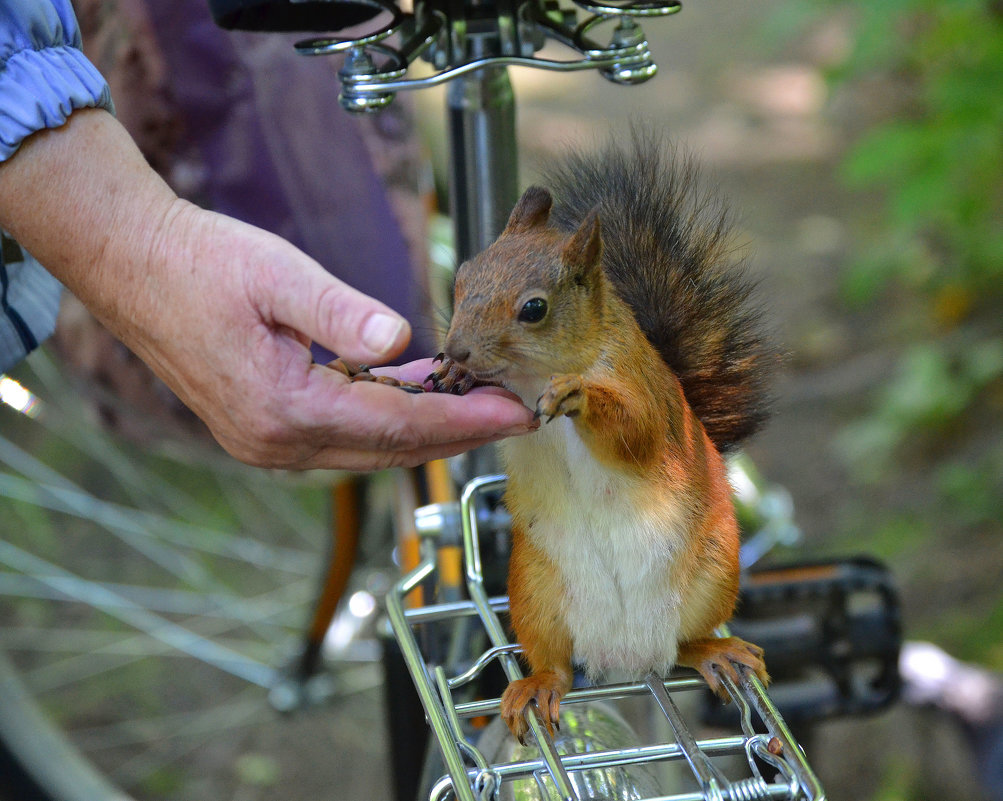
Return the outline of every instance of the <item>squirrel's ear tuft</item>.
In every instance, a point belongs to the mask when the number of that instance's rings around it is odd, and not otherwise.
[[[504,233],[513,233],[523,231],[546,224],[552,204],[552,197],[547,189],[537,186],[531,186],[524,193],[512,211],[505,229]]]
[[[593,209],[585,218],[577,230],[568,241],[562,252],[562,259],[567,268],[576,275],[576,279],[583,282],[587,280],[592,273],[599,268],[602,249],[601,230],[598,209]]]

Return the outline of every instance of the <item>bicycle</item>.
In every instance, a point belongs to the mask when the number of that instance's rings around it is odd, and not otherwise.
[[[484,576],[479,570],[478,504],[498,486],[499,478],[487,478],[469,486],[458,515],[463,527],[467,585],[476,602],[449,599],[461,589],[457,540],[434,534],[427,517],[446,512],[446,507],[426,507],[419,524],[427,542],[437,541],[432,555],[416,553],[417,537],[404,536],[400,549],[411,551],[411,568],[392,593],[389,608],[396,632],[444,750],[450,780],[434,782],[431,792],[440,797],[450,786],[461,798],[493,789],[493,783],[537,775],[542,767],[563,796],[568,798],[579,769],[618,771],[625,762],[649,762],[670,759],[691,761],[700,783],[695,797],[784,797],[821,797],[821,792],[789,731],[755,683],[732,690],[743,711],[741,737],[695,744],[663,683],[577,691],[568,699],[572,709],[604,710],[579,704],[624,700],[622,696],[650,693],[664,709],[680,743],[664,743],[637,759],[612,748],[569,768],[554,744],[535,731],[546,756],[543,761],[523,760],[503,770],[470,744],[453,714],[477,718],[495,709],[495,700],[480,700],[437,706],[459,688],[489,682],[491,661],[514,670],[513,646],[505,640],[497,615],[503,602],[484,593]],[[585,22],[570,24],[572,11],[551,3],[500,8],[496,28],[475,13],[480,31],[454,5],[408,16],[383,2],[362,4],[392,18],[375,32],[351,43],[327,37],[301,43],[301,52],[316,54],[349,51],[343,75],[345,104],[358,109],[385,105],[394,90],[410,88],[385,40],[401,31],[406,38],[399,50],[411,56],[428,53],[453,72],[448,105],[454,136],[453,199],[458,261],[487,244],[499,229],[518,189],[514,163],[513,98],[505,67],[530,65],[542,30],[565,45],[581,50],[584,56],[572,66],[545,65],[547,69],[598,69],[613,80],[630,83],[650,77],[654,69],[640,27],[632,17],[665,16],[679,10],[679,3],[620,5],[582,2],[590,16]],[[331,692],[315,671],[334,604],[344,593],[344,556],[339,557],[305,646],[290,659],[291,669],[282,675],[232,651],[212,647],[207,636],[197,637],[186,646],[255,684],[272,688],[275,705],[287,710],[316,701]],[[475,619],[484,626],[493,648],[452,678],[413,654],[418,641],[409,632],[413,624],[459,629],[466,643],[465,623]],[[157,599],[166,606],[162,618],[138,613],[129,596],[104,596],[106,609],[119,603],[120,614],[178,642],[170,614],[184,614],[181,595]],[[728,785],[700,755],[709,749],[749,754],[750,777]],[[434,592],[436,605],[404,609],[403,602],[435,569],[452,573]],[[71,510],[74,488],[46,481],[45,472],[11,451],[40,485],[48,484],[49,502]],[[56,797],[69,798],[83,787],[81,768],[71,757],[59,757],[73,770]],[[134,526],[157,521],[122,518],[122,510],[111,507],[100,510],[123,534],[135,536]],[[50,566],[34,564],[39,575],[48,573],[50,591],[65,592],[75,579]],[[588,37],[602,26],[615,26],[610,47],[595,46]],[[754,730],[750,715],[754,707],[772,729],[769,738]],[[696,679],[670,679],[671,691],[698,689]],[[196,532],[175,530],[169,534],[189,547]],[[768,780],[761,763],[770,764],[785,781]],[[504,519],[489,507],[488,516],[495,532]],[[308,566],[285,553],[294,574]],[[180,498],[196,516],[209,511]],[[400,493],[419,495],[406,479]],[[4,553],[9,563],[22,556],[9,549]],[[464,753],[474,760],[474,771],[462,763]],[[177,556],[163,550],[159,555],[169,563]],[[459,67],[446,66],[457,58],[468,58]],[[261,625],[253,620],[240,620],[240,626]],[[483,55],[497,44],[502,53]],[[442,648],[442,642],[430,639],[431,648]],[[413,498],[403,506],[423,506]],[[387,61],[378,67],[372,54]],[[472,662],[469,652],[457,662]],[[468,474],[484,472],[476,466]]]

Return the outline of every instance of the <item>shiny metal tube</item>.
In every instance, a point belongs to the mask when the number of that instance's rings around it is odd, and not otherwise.
[[[464,777],[466,768],[453,736],[447,716],[442,707],[442,699],[436,696],[435,686],[419,648],[409,628],[404,611],[404,598],[435,570],[433,561],[426,559],[410,573],[401,578],[387,596],[386,603],[388,617],[408,668],[415,680],[415,686],[426,713],[428,721],[440,746],[445,763],[452,777]],[[463,782],[456,785],[455,790],[458,801],[476,801],[470,786]]]
[[[474,479],[465,486],[461,496],[461,518],[468,590],[472,600],[478,608],[486,631],[493,645],[500,648],[508,644],[505,630],[493,609],[484,585],[477,531],[476,509],[474,499],[479,492],[503,487],[506,478],[502,474]],[[529,729],[541,751],[543,762],[553,782],[559,798],[565,801],[574,801],[575,795],[572,783],[551,736],[546,730],[539,710],[535,706],[530,708],[526,716]],[[510,653],[500,653],[499,663],[510,681],[522,678],[522,673],[515,656]]]
[[[486,248],[501,232],[518,197],[519,188],[515,128],[515,100],[507,68],[493,67],[478,70],[455,79],[448,87],[447,103],[449,147],[450,211],[455,226],[457,262],[460,263]]]

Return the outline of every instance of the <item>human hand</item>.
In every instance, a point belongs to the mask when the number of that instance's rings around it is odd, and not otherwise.
[[[106,111],[76,111],[63,127],[31,136],[0,170],[0,221],[205,422],[221,445],[242,461],[267,467],[370,469],[416,463],[457,453],[504,436],[533,430],[532,412],[500,391],[483,390],[464,397],[428,393],[417,395],[372,382],[351,382],[339,372],[313,363],[308,348],[310,339],[353,361],[381,364],[402,351],[410,334],[406,322],[388,308],[345,285],[288,242],[256,228],[179,200],[149,167],[119,124]],[[418,362],[398,369],[400,376],[421,381],[431,370],[430,363]]]
[[[476,393],[465,399],[428,393],[415,395],[374,382],[351,382],[341,373],[312,362],[308,347],[311,339],[355,362],[382,362],[404,349],[410,332],[405,321],[384,306],[343,284],[285,241],[250,226],[179,201],[158,235],[151,261],[174,278],[149,288],[151,295],[133,301],[147,310],[142,318],[157,318],[153,338],[148,326],[127,332],[123,337],[209,426],[217,440],[232,454],[246,462],[275,467],[335,467],[364,470],[396,465],[411,465],[457,453],[504,436],[533,430],[532,413],[513,397],[493,392]],[[422,381],[433,368],[429,359],[384,372],[403,379]],[[156,313],[157,308],[173,310],[169,317]]]

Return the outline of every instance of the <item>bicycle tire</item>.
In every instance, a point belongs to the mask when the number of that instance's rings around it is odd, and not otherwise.
[[[0,773],[3,777],[2,793],[7,797],[24,801],[126,801],[130,798],[113,786],[67,742],[63,735],[54,728],[32,700],[5,655],[0,651]]]

